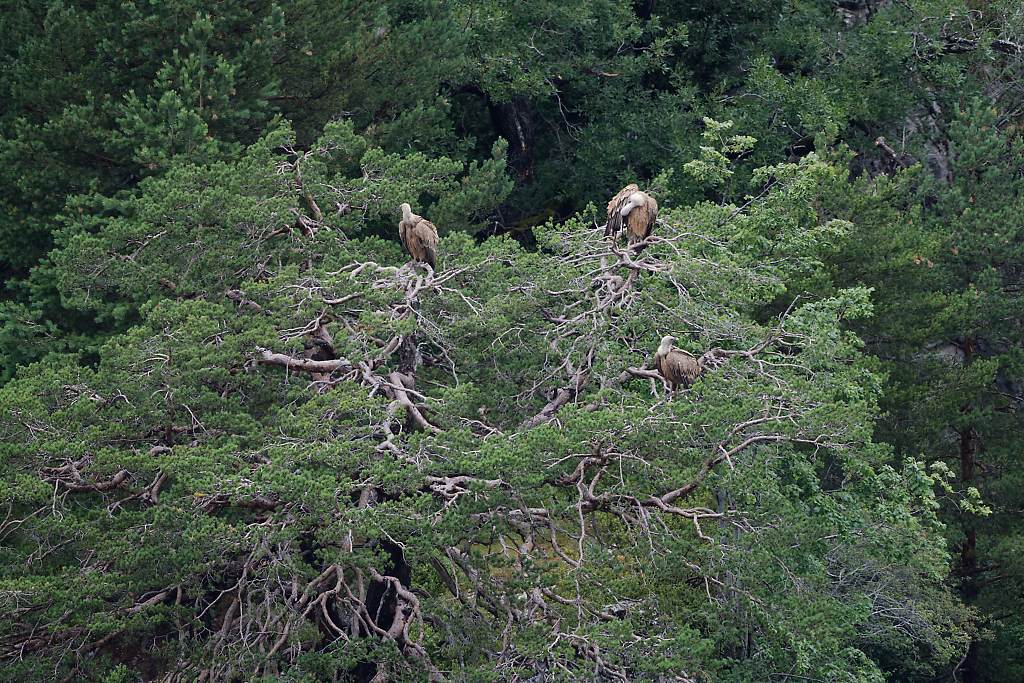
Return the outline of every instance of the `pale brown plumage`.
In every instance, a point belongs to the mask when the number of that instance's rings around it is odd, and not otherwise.
[[[436,228],[431,222],[413,213],[408,202],[400,205],[403,217],[399,224],[399,232],[402,243],[414,261],[429,264],[432,269],[436,267],[438,236]]]
[[[665,336],[661,341],[654,358],[656,368],[674,391],[680,385],[687,389],[702,373],[703,369],[698,359],[684,351],[673,348],[673,342],[677,340],[671,336]]]
[[[634,244],[647,238],[650,234],[657,218],[658,206],[654,198],[648,194],[639,190],[637,184],[630,184],[617,193],[607,205],[607,220],[605,232],[605,236],[617,237],[624,223],[629,244]]]

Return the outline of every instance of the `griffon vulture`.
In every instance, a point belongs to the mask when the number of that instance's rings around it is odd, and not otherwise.
[[[402,244],[409,253],[414,261],[428,264],[432,269],[436,267],[437,248],[438,238],[436,227],[429,221],[411,211],[411,207],[407,202],[400,205],[403,217],[399,224],[399,231]]]
[[[698,360],[686,351],[672,348],[676,338],[672,336],[664,336],[654,356],[655,366],[673,391],[680,385],[687,389],[702,374],[703,368]]]
[[[650,234],[657,217],[658,205],[654,198],[648,194],[639,190],[637,184],[630,184],[621,190],[607,205],[607,221],[605,235],[616,238],[625,223],[629,245],[634,244],[647,238]]]

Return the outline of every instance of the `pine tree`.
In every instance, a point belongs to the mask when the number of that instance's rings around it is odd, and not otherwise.
[[[870,314],[867,290],[855,287],[825,298],[797,300],[779,317],[761,317],[797,274],[821,267],[819,243],[805,234],[844,229],[812,210],[835,169],[813,158],[758,173],[765,192],[748,204],[665,205],[655,238],[640,257],[610,242],[585,218],[543,226],[534,252],[503,236],[478,243],[461,231],[445,231],[438,270],[430,274],[372,232],[398,198],[478,186],[451,180],[461,167],[448,161],[382,155],[340,124],[305,154],[290,154],[286,129],[258,142],[236,162],[179,166],[152,182],[95,236],[85,232],[68,243],[82,300],[110,291],[147,300],[137,325],[106,343],[94,368],[67,354],[27,367],[0,392],[0,448],[7,515],[0,592],[9,603],[1,629],[6,672],[25,680],[92,678],[304,680],[598,678],[756,681],[779,674],[852,681],[885,679],[882,662],[915,653],[912,665],[928,672],[963,652],[962,614],[944,583],[946,552],[935,511],[936,478],[911,458],[893,467],[891,451],[872,439],[881,382],[843,322]],[[670,395],[649,362],[658,339],[669,331],[704,364],[695,386]],[[446,209],[468,223],[476,201],[469,191]],[[693,170],[727,172],[725,156],[708,154]],[[344,172],[357,157],[363,173]]]

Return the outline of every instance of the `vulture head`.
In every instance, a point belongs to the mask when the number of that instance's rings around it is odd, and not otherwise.
[[[646,195],[642,192],[638,191],[631,194],[620,210],[620,215],[624,218],[635,208],[643,205],[646,201]]]
[[[677,338],[671,335],[666,335],[661,339],[660,344],[658,349],[658,353],[663,355],[668,353],[671,349],[673,345],[677,340]]]
[[[399,207],[405,220],[409,220],[412,214],[411,208],[410,204],[406,203],[402,203]]]

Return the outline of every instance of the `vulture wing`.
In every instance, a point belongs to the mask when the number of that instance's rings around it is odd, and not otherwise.
[[[658,368],[664,378],[673,386],[680,385],[688,387],[701,375],[701,368],[696,358],[687,353],[674,349],[658,360]]]
[[[607,205],[607,220],[605,232],[605,236],[610,236],[614,237],[618,234],[622,227],[622,218],[620,212],[623,205],[627,202],[630,195],[639,189],[636,184],[629,184],[615,195]]]
[[[416,260],[427,263],[433,268],[436,268],[436,263],[438,236],[436,228],[431,222],[421,218],[412,229],[412,238],[410,241],[415,244],[417,248],[414,257]]]
[[[412,255],[412,251],[409,236],[412,226],[409,221],[402,220],[399,224],[399,235],[403,246],[410,255]]]

